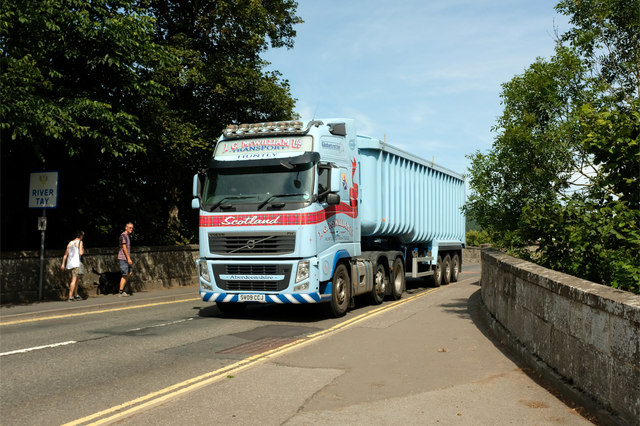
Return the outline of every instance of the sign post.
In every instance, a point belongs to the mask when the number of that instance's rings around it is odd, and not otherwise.
[[[30,176],[29,201],[29,208],[42,208],[42,217],[38,217],[38,230],[41,231],[40,271],[39,290],[38,296],[39,300],[43,299],[44,251],[45,233],[47,224],[46,215],[46,208],[57,208],[58,188],[58,171],[52,171],[50,172],[33,172]]]

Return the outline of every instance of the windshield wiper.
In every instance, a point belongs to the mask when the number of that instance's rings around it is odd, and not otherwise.
[[[251,195],[253,196],[228,196],[223,198],[216,203],[211,207],[211,211],[215,210],[217,207],[221,205],[224,201],[234,199],[241,199],[254,198],[255,196]]]
[[[292,193],[288,194],[276,194],[271,196],[260,204],[257,209],[258,210],[259,210],[272,200],[275,198],[284,197],[298,196],[302,196],[307,195],[304,193]]]

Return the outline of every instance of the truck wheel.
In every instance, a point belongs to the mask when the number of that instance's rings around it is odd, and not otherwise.
[[[349,295],[350,281],[347,269],[343,264],[339,264],[334,273],[332,283],[332,291],[330,304],[330,314],[337,318],[345,315],[349,304]]]
[[[378,264],[374,278],[373,287],[371,293],[371,303],[375,305],[381,304],[384,298],[388,282],[388,276],[385,268],[382,264]]]
[[[457,282],[459,278],[460,270],[460,259],[457,253],[452,257],[451,262],[451,282]]]
[[[405,289],[405,276],[403,263],[402,259],[399,257],[394,260],[392,275],[391,280],[391,296],[393,300],[400,300]]]
[[[429,276],[430,285],[434,287],[439,287],[442,283],[442,260],[440,256],[438,256],[437,259],[435,267],[433,271],[433,275]]]
[[[223,314],[228,315],[235,315],[239,314],[244,311],[247,305],[244,303],[226,303],[216,302],[217,307]]]
[[[443,282],[445,285],[450,283],[451,281],[451,259],[449,255],[446,255],[443,262],[442,269],[443,275],[442,273],[442,278]]]

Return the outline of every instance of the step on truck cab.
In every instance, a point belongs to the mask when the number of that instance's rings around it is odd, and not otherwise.
[[[229,125],[216,143],[213,155],[205,171],[194,176],[192,206],[200,211],[199,230],[200,257],[198,261],[200,295],[204,301],[215,302],[223,313],[237,312],[252,303],[291,304],[326,303],[331,316],[343,316],[357,295],[366,295],[373,304],[380,304],[384,298],[399,299],[405,290],[405,277],[426,277],[434,286],[457,280],[462,264],[465,224],[461,209],[465,200],[464,180],[462,176],[373,138],[357,135],[354,119],[337,119],[310,120],[306,125],[299,121]]]

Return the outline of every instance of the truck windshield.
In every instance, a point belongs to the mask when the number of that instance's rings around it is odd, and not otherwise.
[[[257,210],[268,204],[280,208],[286,207],[299,208],[303,204],[309,203],[313,195],[314,171],[313,162],[293,165],[289,164],[251,167],[210,169],[204,185],[202,197],[202,208],[207,211],[233,209],[246,211]]]

